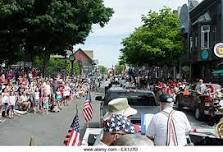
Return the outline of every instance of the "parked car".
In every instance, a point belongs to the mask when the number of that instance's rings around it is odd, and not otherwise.
[[[131,117],[132,122],[135,123],[140,124],[141,122],[141,116],[146,113],[150,113],[154,114],[160,111],[159,105],[158,105],[156,101],[155,94],[151,91],[142,90],[134,89],[127,89],[120,87],[110,87],[112,88],[108,89],[103,99],[102,96],[98,96],[94,99],[100,101],[101,101],[100,111],[100,115],[101,121],[107,110],[108,104],[112,99],[121,98],[127,98],[128,100],[129,105],[134,108],[138,110],[137,114]]]
[[[184,107],[186,107],[193,112],[196,119],[199,120],[211,118],[213,118],[220,115],[221,117],[223,114],[223,110],[222,112],[223,106],[223,97],[218,95],[221,94],[221,86],[217,84],[206,83],[207,88],[211,90],[212,93],[210,95],[210,93],[203,95],[199,95],[194,91],[193,90],[195,89],[189,90],[189,94],[185,95],[182,90],[176,97],[176,108],[180,110]],[[191,87],[194,88],[196,87]]]

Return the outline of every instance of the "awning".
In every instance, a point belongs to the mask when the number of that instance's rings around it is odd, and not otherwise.
[[[221,70],[216,70],[211,73],[215,76],[223,76],[223,69],[219,69]]]

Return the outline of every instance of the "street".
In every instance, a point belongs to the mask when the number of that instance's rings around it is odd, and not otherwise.
[[[11,120],[7,119],[5,122],[0,124],[0,145],[5,146],[11,146],[9,145],[18,146],[25,146],[29,145],[30,139],[32,136],[32,145],[51,146],[63,146],[63,142],[71,123],[74,116],[76,112],[76,104],[77,104],[79,112],[80,125],[81,129],[80,130],[81,136],[82,138],[85,130],[85,124],[82,112],[83,103],[85,99],[81,98],[77,99],[68,106],[63,108],[63,110],[58,113],[49,113],[48,115],[36,114],[30,113],[20,117],[16,117]],[[214,132],[214,126],[210,126],[205,122],[196,121],[190,112],[186,112],[188,118],[192,126],[192,128],[196,128],[198,132]],[[100,102],[94,100],[94,96],[101,93],[92,93],[92,100],[93,100],[92,104],[94,109],[92,122],[93,124],[99,121],[99,108]]]
[[[59,113],[50,113],[47,115],[29,113],[23,116],[19,117],[16,116],[15,118],[11,120],[7,119],[4,123],[0,123],[0,145],[8,146],[12,145],[15,146],[19,145],[24,146],[28,146],[32,136],[33,145],[50,146],[62,146],[65,137],[73,119],[76,112],[76,104],[77,102],[79,113],[80,124],[81,130],[81,137],[84,130],[84,120],[82,112],[83,103],[85,99],[81,98],[76,100],[68,106],[63,108]],[[93,114],[93,118],[92,122],[96,122],[98,119],[98,111],[94,110]],[[93,102],[93,109],[99,108],[97,102]]]
[[[155,145],[175,145],[184,146],[190,142],[185,140],[191,127],[190,138],[201,137],[199,141],[192,141],[194,145],[223,145],[223,35],[223,0],[158,0],[154,2],[143,1],[115,0],[79,0],[75,1],[67,0],[29,0],[2,0],[0,4],[0,63],[0,146],[78,146],[86,141],[85,137],[92,137],[92,144],[96,137],[94,131],[103,129],[85,129],[103,126],[105,132],[101,142],[107,145],[113,145],[120,140],[120,134],[134,133],[134,128],[137,133],[144,134],[144,130]],[[163,111],[167,117],[157,115],[150,121],[153,114]],[[109,116],[105,123],[101,117],[107,113]],[[175,112],[171,108],[182,111],[187,117],[181,113]],[[110,115],[118,118],[116,122]],[[75,97],[70,101],[67,106],[67,100]],[[123,141],[130,141],[129,137]],[[138,141],[133,135],[134,141]]]

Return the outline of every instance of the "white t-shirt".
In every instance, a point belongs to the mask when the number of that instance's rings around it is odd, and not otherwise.
[[[34,93],[34,96],[35,100],[39,100],[40,92],[38,91]]]
[[[66,86],[65,87],[64,92],[64,96],[70,96],[70,87]]]
[[[110,81],[106,80],[108,81],[105,81],[104,85],[106,86],[104,87],[108,87],[110,83]]]
[[[196,86],[195,90],[200,93],[203,94],[204,94],[207,89],[205,84],[200,84],[196,85]]]
[[[20,97],[22,102],[24,102],[28,101],[28,97],[25,95],[21,95]]]
[[[9,96],[3,96],[2,99],[2,104],[9,103]]]
[[[166,145],[167,133],[167,123],[168,117],[161,112],[160,112],[156,114],[155,114],[152,119],[146,131],[146,135],[149,137],[153,137],[154,139],[154,144],[157,145]],[[187,143],[186,137],[186,133],[189,133],[190,129],[191,131],[191,126],[186,116],[183,112],[177,111],[176,110],[173,114],[173,119],[175,127],[178,145],[186,145]],[[170,113],[172,109],[173,108],[167,108],[162,111],[164,111]]]
[[[16,100],[16,96],[9,96],[9,105],[15,106]]]

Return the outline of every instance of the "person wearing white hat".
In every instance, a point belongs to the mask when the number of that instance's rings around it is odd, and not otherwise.
[[[105,121],[111,117],[113,113],[114,114],[121,114],[127,117],[134,115],[137,113],[137,110],[131,107],[128,103],[128,102],[127,98],[118,98],[111,100],[108,104],[108,110],[106,114],[104,115],[103,120]]]

